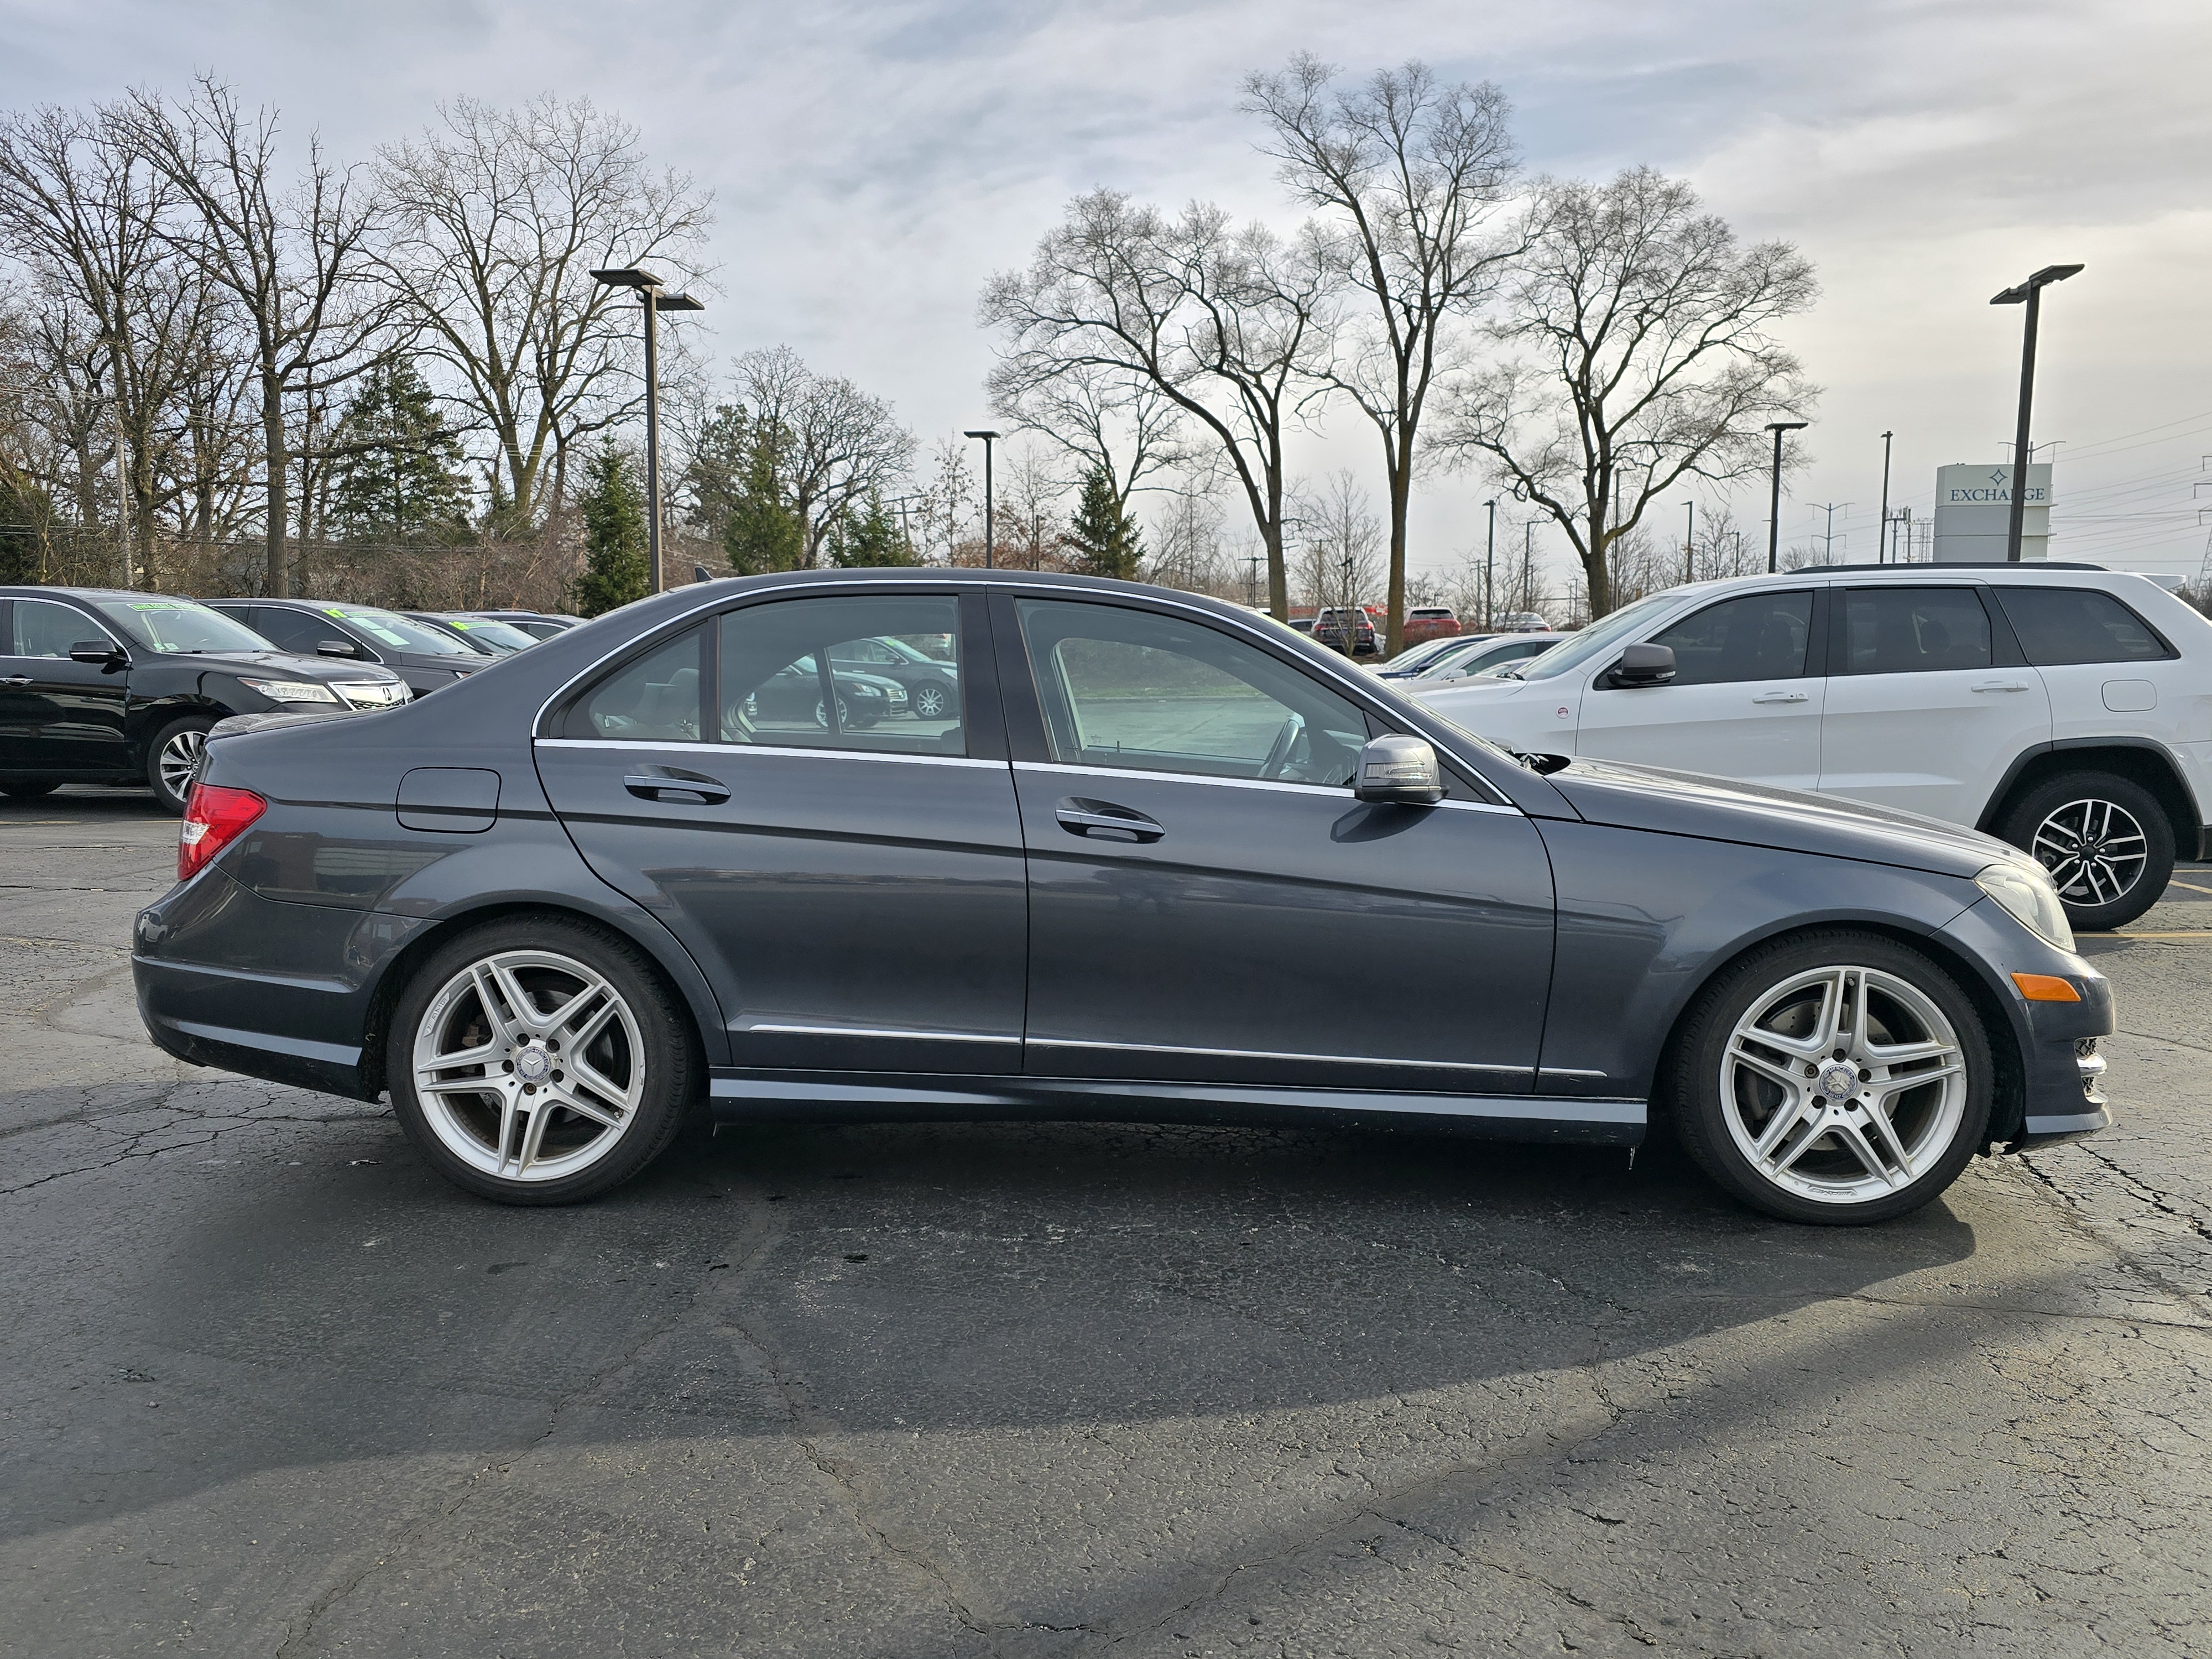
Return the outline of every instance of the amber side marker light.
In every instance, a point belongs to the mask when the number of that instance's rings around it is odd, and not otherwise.
[[[190,878],[213,859],[264,813],[267,802],[252,791],[195,783],[190,790],[179,835],[177,858],[177,876],[180,882]]]
[[[2023,997],[2031,1001],[2070,1003],[2081,1001],[2080,992],[2071,981],[2063,977],[2026,973],[2014,973],[2010,977]]]

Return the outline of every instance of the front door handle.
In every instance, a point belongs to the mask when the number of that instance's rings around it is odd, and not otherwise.
[[[1986,681],[1973,684],[1970,689],[1975,693],[2004,692],[2021,692],[2028,690],[2030,687],[2026,682],[1998,681]]]
[[[1770,690],[1751,699],[1754,704],[1790,704],[1801,703],[1809,701],[1809,694],[1801,691],[1780,690]]]
[[[1114,840],[1124,837],[1141,844],[1158,841],[1164,836],[1164,828],[1146,816],[1115,804],[1081,798],[1066,798],[1059,804],[1054,813],[1060,824],[1071,834],[1086,836],[1096,835]]]
[[[25,675],[12,675],[0,679],[0,684],[13,687],[21,687],[32,684],[31,677]]]
[[[624,787],[635,797],[655,801],[668,801],[672,796],[679,798],[674,804],[718,805],[729,800],[731,791],[714,779],[672,768],[647,775],[625,776]],[[695,798],[688,800],[679,799],[687,796]]]

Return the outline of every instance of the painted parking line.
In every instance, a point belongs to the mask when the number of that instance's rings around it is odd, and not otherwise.
[[[2173,932],[2125,932],[2082,933],[2076,935],[2077,939],[2158,939],[2212,942],[2212,928]]]

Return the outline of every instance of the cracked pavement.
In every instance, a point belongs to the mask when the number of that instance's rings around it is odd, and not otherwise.
[[[477,1203],[426,1170],[386,1109],[183,1066],[143,1040],[129,990],[128,919],[169,882],[174,824],[130,792],[76,790],[0,808],[0,1215],[10,1269],[0,1297],[0,1651],[32,1654],[1077,1656],[1516,1654],[2045,1655],[2211,1652],[2212,1135],[2212,870],[2188,871],[2130,938],[2084,942],[2115,982],[2124,1032],[2109,1045],[2118,1127],[2094,1143],[1973,1167],[1945,1200],[1899,1224],[1846,1232],[1768,1223],[1723,1200],[1674,1154],[1506,1148],[1437,1136],[1018,1125],[722,1132],[593,1206],[533,1212]]]

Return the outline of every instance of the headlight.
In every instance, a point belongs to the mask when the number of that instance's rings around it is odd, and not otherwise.
[[[241,678],[240,683],[266,698],[282,703],[337,703],[339,700],[326,686],[313,683]]]
[[[2030,931],[2062,951],[2073,951],[2075,943],[2055,884],[2039,864],[2008,862],[1989,866],[1976,877],[1977,884]]]

